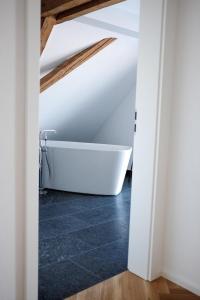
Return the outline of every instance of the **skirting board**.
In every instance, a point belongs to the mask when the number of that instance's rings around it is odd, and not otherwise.
[[[180,276],[173,275],[169,272],[162,272],[161,276],[175,283],[180,286],[197,295],[200,296],[200,288],[199,286],[192,283]]]

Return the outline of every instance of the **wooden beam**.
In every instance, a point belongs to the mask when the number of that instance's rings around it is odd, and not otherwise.
[[[86,3],[67,10],[63,12],[60,13],[56,16],[57,24],[67,21],[71,20],[78,17],[95,11],[103,8],[109,6],[119,3],[126,0],[93,0]]]
[[[46,17],[51,15],[55,15],[66,10],[68,10],[74,7],[81,5],[90,1],[93,1],[91,0],[42,0],[41,3],[41,15],[42,17]]]
[[[106,38],[98,42],[68,59],[63,63],[57,67],[52,71],[43,77],[40,82],[40,92],[42,92],[48,88],[78,67],[97,53],[114,41],[117,38]]]
[[[41,21],[40,26],[41,24],[40,28],[42,29],[44,22],[45,18],[41,17]]]
[[[43,51],[45,47],[49,37],[54,25],[56,24],[56,20],[55,17],[51,16],[45,18],[43,19],[42,17],[41,22],[41,46],[40,53],[42,54]]]

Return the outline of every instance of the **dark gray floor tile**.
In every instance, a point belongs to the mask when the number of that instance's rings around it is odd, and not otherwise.
[[[101,246],[106,244],[117,240],[123,238],[127,235],[127,225],[118,219],[111,222],[109,222],[102,224],[97,225],[81,230],[74,232],[70,234],[72,238],[78,238],[95,247]]]
[[[46,195],[40,196],[40,206],[44,206],[50,204],[59,204],[64,202],[68,202],[68,205],[71,205],[72,207],[85,208],[89,208],[96,207],[96,205],[100,206],[102,205],[106,205],[108,200],[110,200],[114,201],[115,196],[105,196],[97,195],[83,194],[75,193],[60,191],[52,190],[48,190]]]
[[[84,211],[75,215],[76,217],[77,218],[87,222],[93,225],[103,223],[114,220],[119,218],[123,219],[128,218],[130,210],[130,206],[126,203],[120,204],[122,203],[115,203],[113,204],[108,206],[104,206]]]
[[[49,205],[61,205],[66,203],[67,206],[72,209],[74,208],[75,212],[77,210],[89,209],[109,204],[109,203],[105,197],[101,196],[89,195],[85,194],[81,194],[65,192],[59,192],[58,190],[56,194],[59,199],[59,193],[61,193],[61,197],[57,202],[55,198],[54,201],[51,196],[52,192],[55,193],[55,191],[53,191],[49,190],[48,195],[44,197],[46,197],[46,202],[41,202],[40,207],[44,208],[48,206]],[[111,195],[111,201],[115,201]]]
[[[39,256],[40,266],[44,266],[48,264],[54,263],[58,263],[67,259],[72,255],[77,255],[82,253],[91,249],[91,246],[79,239],[73,238],[69,236],[65,237],[41,240],[39,244]]]
[[[74,199],[75,201],[84,200],[89,200],[97,197],[101,197],[102,196],[98,196],[87,194],[74,193],[70,192],[54,190],[47,190],[47,194],[45,195],[40,196],[40,204],[41,206],[51,204],[57,204],[68,201],[69,203],[73,205],[74,203]]]
[[[125,238],[120,240],[112,243],[95,249],[83,254],[71,257],[72,261],[82,266],[103,279],[105,279],[115,275],[124,271],[127,269],[128,244],[128,242]]]
[[[129,219],[131,184],[129,177],[126,177],[124,184],[122,193],[117,196],[101,196],[71,193],[59,191],[49,190],[47,195],[40,196],[40,261],[39,284],[39,300],[59,300],[78,292],[102,280],[124,271],[127,265]]]
[[[39,227],[40,225],[40,238],[41,240],[49,238],[54,238],[58,236],[65,235],[66,235],[70,232],[71,232],[85,228],[89,225],[87,223],[76,218],[72,216],[63,216],[57,218],[45,220],[40,222]]]
[[[93,285],[100,281],[100,278],[87,272],[76,265],[70,261],[66,261],[61,263],[56,264],[52,264],[46,267],[39,269],[39,279],[40,277],[39,286],[39,300],[63,300],[64,298],[69,296]]]
[[[67,193],[63,191],[51,190],[47,190],[47,194],[45,195],[40,195],[40,199],[39,200],[40,206],[56,203],[61,203],[67,200],[68,199],[70,199],[71,193]]]
[[[117,197],[118,202],[129,202],[130,204],[131,200],[131,192],[128,190],[123,191],[121,194],[120,193]]]
[[[92,196],[94,197],[84,198],[78,198],[73,202],[74,206],[75,207],[80,209],[81,210],[88,210],[99,207],[110,205],[110,204],[115,202],[115,199],[111,196],[112,197],[106,196],[95,196],[97,197]]]
[[[64,202],[51,204],[45,205],[40,208],[40,220],[43,220],[56,217],[73,214],[80,212],[81,210],[80,208],[75,206],[71,201],[66,201]]]

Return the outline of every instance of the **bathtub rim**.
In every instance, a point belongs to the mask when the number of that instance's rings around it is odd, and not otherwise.
[[[132,146],[122,145],[108,144],[98,143],[93,143],[77,142],[71,141],[53,140],[48,140],[46,143],[47,147],[54,148],[69,149],[85,151],[100,151],[111,152],[132,151],[133,149],[133,147]],[[42,140],[42,145],[44,142],[44,140]]]

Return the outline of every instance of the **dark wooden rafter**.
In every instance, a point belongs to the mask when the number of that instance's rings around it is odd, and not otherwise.
[[[109,6],[119,3],[126,0],[41,0],[41,17],[44,18],[50,16],[54,16],[58,23],[64,22],[89,13],[100,9]]]
[[[41,17],[41,22],[40,26],[41,24],[40,28],[42,29],[44,22],[45,18]]]
[[[46,17],[51,15],[55,15],[59,13],[70,9],[81,5],[87,2],[93,1],[91,0],[42,0],[41,3],[41,17]]]
[[[40,82],[40,92],[42,92],[52,85],[75,69],[93,56],[111,43],[115,40],[117,39],[115,38],[105,38],[75,55],[68,59],[42,78]]]
[[[76,6],[72,8],[59,13],[56,17],[57,23],[58,24],[63,22],[68,21],[81,16],[95,11],[124,1],[125,0],[91,0],[93,1],[88,1],[88,2],[78,6]]]
[[[95,11],[121,2],[126,0],[41,0],[41,54],[42,54],[52,30],[54,25],[67,21],[71,20],[78,17]]]
[[[56,24],[56,20],[54,16],[47,16],[49,17],[42,18],[41,21],[41,44],[40,53],[42,54],[43,51],[45,47],[52,30],[54,25]]]

